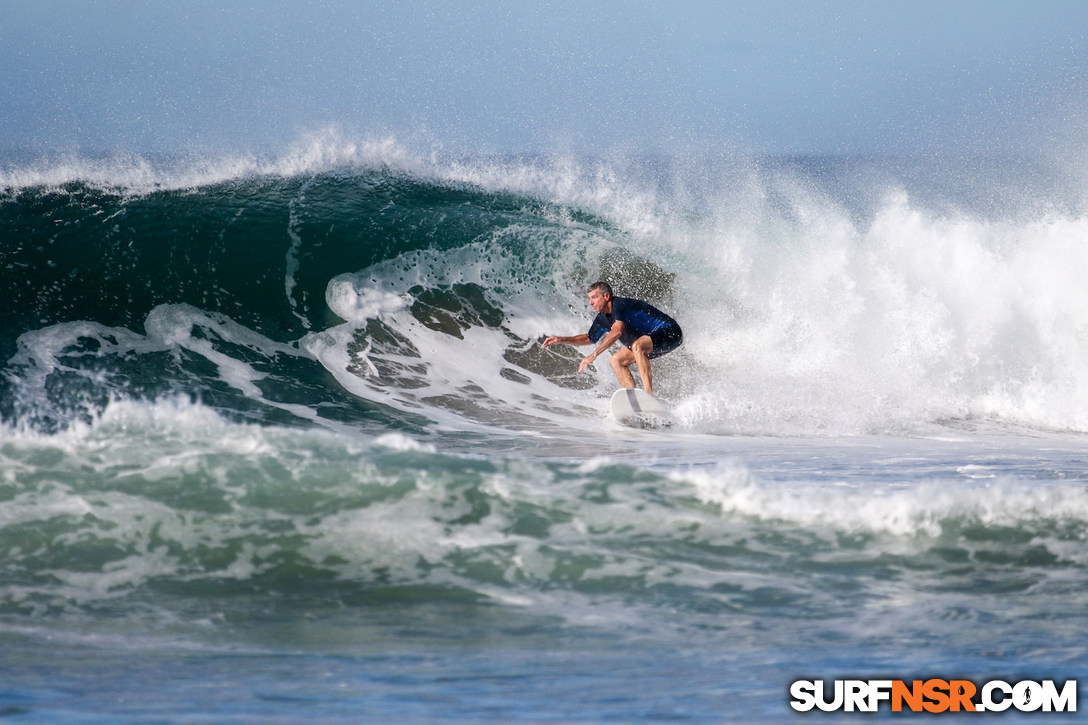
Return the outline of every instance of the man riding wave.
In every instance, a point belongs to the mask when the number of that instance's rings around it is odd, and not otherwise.
[[[592,323],[588,333],[569,337],[549,336],[541,343],[545,349],[553,344],[587,345],[599,343],[596,349],[581,360],[579,372],[583,371],[600,355],[618,341],[623,345],[622,349],[611,355],[610,364],[621,386],[625,388],[635,388],[634,378],[629,368],[635,363],[645,391],[653,395],[650,360],[670,352],[680,346],[683,340],[682,329],[673,318],[646,302],[632,298],[614,297],[609,283],[599,281],[590,286],[587,292],[590,304],[598,314]]]

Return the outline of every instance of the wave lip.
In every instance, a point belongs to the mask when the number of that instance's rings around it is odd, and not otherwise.
[[[96,157],[76,154],[9,161],[0,164],[0,192],[13,193],[30,188],[54,190],[73,184],[137,195],[165,191],[192,190],[260,177],[288,178],[317,175],[343,169],[369,169],[396,168],[405,172],[426,176],[430,167],[424,158],[413,154],[391,137],[356,140],[348,138],[335,129],[329,128],[305,136],[281,154],[263,156],[249,153],[213,155],[115,153]]]

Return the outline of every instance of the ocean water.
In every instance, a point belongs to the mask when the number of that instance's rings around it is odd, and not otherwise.
[[[737,722],[840,721],[849,714],[799,714],[790,707],[794,679],[1088,680],[1088,197],[1074,175],[1027,159],[698,156],[628,158],[458,157],[414,154],[391,141],[357,142],[325,136],[273,157],[8,159],[0,162],[0,694],[0,714],[16,722]],[[615,382],[604,360],[580,375],[573,347],[539,348],[544,335],[584,332],[592,316],[583,289],[599,277],[674,314],[686,330],[685,346],[655,363],[655,387],[679,421],[667,432],[624,429],[604,415]],[[1077,714],[1007,711],[1003,720],[1072,721]]]

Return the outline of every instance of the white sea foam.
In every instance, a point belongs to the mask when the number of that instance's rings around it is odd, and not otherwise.
[[[379,319],[388,314],[404,309],[410,303],[406,294],[398,294],[370,287],[361,287],[354,282],[353,275],[343,275],[330,281],[326,293],[326,301],[332,311],[346,321],[365,324],[368,319]]]
[[[756,479],[741,463],[721,463],[708,470],[675,471],[670,475],[677,484],[692,485],[699,500],[719,506],[724,515],[744,517],[767,522],[783,522],[812,531],[825,530],[838,533],[890,534],[899,537],[939,537],[948,525],[975,524],[986,527],[1021,527],[1035,521],[1081,522],[1088,517],[1088,491],[1077,485],[1018,481],[1005,474],[982,485],[967,482],[976,478],[967,471],[959,481],[915,480],[902,486],[867,485],[863,490],[850,485],[823,484],[806,481],[799,485],[785,485]]]
[[[438,450],[433,444],[421,442],[415,439],[400,433],[388,433],[377,437],[374,442],[377,445],[398,451],[419,451],[433,453]]]

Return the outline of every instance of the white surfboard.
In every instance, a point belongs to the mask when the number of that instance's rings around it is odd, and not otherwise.
[[[670,427],[674,423],[671,412],[654,397],[639,389],[629,389],[625,388],[616,391],[611,397],[610,406],[612,417],[622,424],[632,427],[656,429]]]

